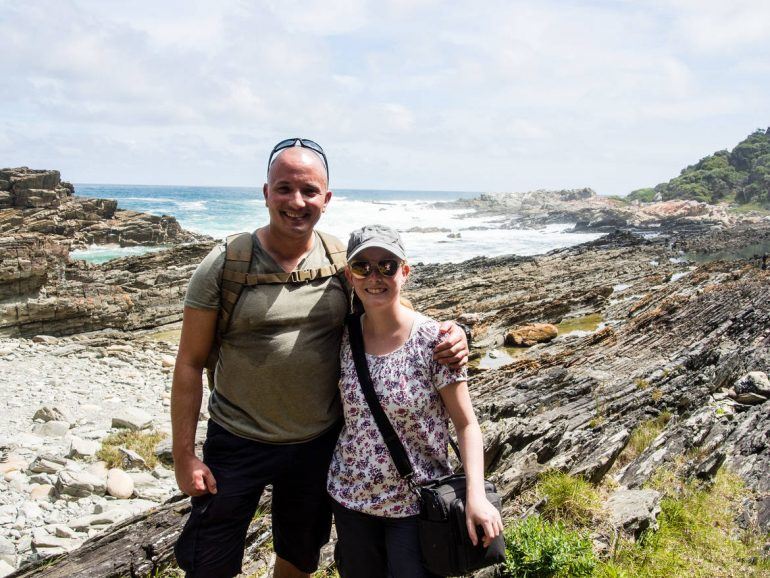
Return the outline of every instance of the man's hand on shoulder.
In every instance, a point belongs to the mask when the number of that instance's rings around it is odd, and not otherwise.
[[[208,493],[216,494],[217,490],[216,481],[210,469],[196,456],[192,455],[181,459],[175,459],[175,474],[177,483],[181,491],[188,496],[199,496]]]
[[[459,369],[466,365],[468,361],[469,351],[468,343],[464,330],[460,328],[457,324],[451,321],[445,321],[440,324],[439,329],[441,339],[434,350],[433,359],[442,364],[448,366],[453,369]]]

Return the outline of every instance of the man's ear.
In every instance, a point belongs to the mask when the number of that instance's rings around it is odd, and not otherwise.
[[[263,196],[265,200],[265,201],[267,205],[268,192],[269,190],[268,183],[264,183],[263,186]]]
[[[411,270],[409,265],[405,262],[402,266],[402,272],[405,279],[409,276]]]

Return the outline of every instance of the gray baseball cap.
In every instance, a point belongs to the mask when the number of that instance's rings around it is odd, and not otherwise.
[[[396,230],[386,226],[376,224],[374,225],[368,225],[352,232],[349,239],[347,250],[347,259],[350,260],[357,254],[366,249],[374,247],[385,249],[393,254],[401,260],[406,260],[406,255],[403,243],[399,234]]]

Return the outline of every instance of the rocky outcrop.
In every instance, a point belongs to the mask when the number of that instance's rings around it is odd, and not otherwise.
[[[186,287],[193,270],[212,247],[212,243],[197,243],[177,246],[165,251],[114,260],[101,265],[91,265],[81,261],[51,263],[38,253],[42,248],[31,241],[30,254],[37,254],[38,274],[17,280],[12,277],[5,284],[0,277],[0,290],[6,294],[6,302],[0,302],[0,336],[66,335],[108,328],[127,330],[154,327],[180,320]],[[16,269],[30,268],[20,263]]]
[[[770,403],[764,395],[764,376],[770,371],[770,271],[762,271],[755,260],[719,261],[699,265],[686,261],[674,247],[681,238],[646,239],[620,232],[579,247],[556,251],[537,258],[476,259],[460,265],[438,265],[414,268],[409,297],[418,309],[439,317],[460,316],[473,323],[474,340],[481,350],[500,345],[509,326],[525,323],[554,323],[589,313],[600,314],[604,322],[597,331],[561,335],[547,344],[538,344],[498,369],[475,371],[470,387],[485,435],[486,461],[505,496],[511,499],[534,483],[539,473],[553,468],[581,475],[596,483],[609,474],[627,489],[639,488],[659,467],[680,468],[685,475],[711,478],[719,467],[727,467],[741,476],[752,493],[744,516],[768,530],[770,451]],[[675,416],[652,446],[623,469],[612,468],[637,427],[664,411]],[[750,246],[770,228],[770,224],[733,232],[731,244]],[[737,392],[756,394],[749,406]]]
[[[727,212],[724,206],[688,200],[673,200],[644,204],[637,202],[628,202],[619,198],[599,196],[590,188],[572,190],[552,191],[540,190],[527,192],[497,193],[486,193],[474,198],[455,201],[449,204],[462,208],[474,210],[474,215],[504,217],[509,219],[504,226],[510,228],[538,227],[546,224],[559,223],[575,223],[574,231],[611,231],[617,228],[660,228],[669,229],[682,226],[701,227],[717,224],[733,226],[740,218]]]
[[[113,244],[125,246],[172,244],[204,240],[208,238],[182,229],[174,217],[153,215],[118,209],[116,200],[68,197],[55,205],[41,208],[16,208],[0,211],[0,236],[34,234],[43,235],[48,239],[69,248],[82,248],[93,245]]]
[[[33,170],[26,167],[0,169],[0,209],[11,208],[30,208],[57,207],[61,202],[74,194],[73,186],[69,183],[61,181],[59,170]]]
[[[59,171],[43,171],[21,168],[0,170],[0,336],[64,335],[107,328],[131,329],[172,322],[181,319],[181,300],[192,269],[212,246],[210,238],[183,230],[173,217],[152,215],[118,209],[114,200],[75,197],[72,185],[61,181]],[[148,246],[167,245],[174,249],[132,258],[114,260],[100,267],[69,259],[70,249],[103,244],[126,246],[144,245]]]

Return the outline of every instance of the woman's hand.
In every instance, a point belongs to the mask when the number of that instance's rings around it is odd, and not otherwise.
[[[473,498],[469,497],[466,502],[466,523],[470,539],[475,547],[478,543],[478,537],[476,528],[480,525],[483,530],[483,536],[482,541],[485,548],[489,546],[493,539],[502,533],[504,528],[500,514],[496,508],[487,500],[485,496],[478,498]]]

